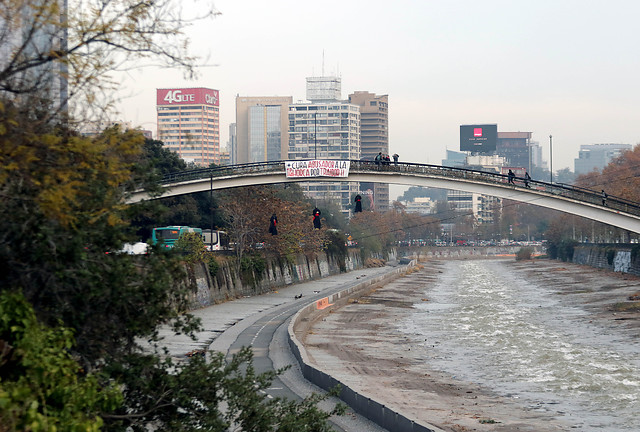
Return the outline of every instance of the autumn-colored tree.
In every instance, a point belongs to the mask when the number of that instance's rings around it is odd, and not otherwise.
[[[278,197],[276,192],[273,188],[263,187],[246,187],[232,190],[221,195],[221,210],[225,216],[227,228],[232,242],[236,243],[235,249],[239,260],[245,252],[254,248],[256,244],[264,244],[268,250],[272,251],[282,256],[290,256],[299,253],[310,253],[322,251],[326,242],[326,228],[318,230],[313,228],[311,213],[311,209],[307,209],[306,202],[290,201]],[[278,218],[277,235],[268,234],[269,219],[274,212]]]
[[[635,146],[632,150],[626,151],[618,157],[611,161],[601,172],[595,171],[579,176],[576,181],[576,185],[597,191],[604,190],[610,195],[619,197],[636,202],[640,202],[640,144]]]

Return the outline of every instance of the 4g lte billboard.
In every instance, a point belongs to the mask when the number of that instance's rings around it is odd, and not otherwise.
[[[203,88],[179,88],[177,89],[157,89],[157,105],[177,105],[202,104],[219,106],[219,94],[218,90]]]
[[[480,125],[460,125],[460,151],[467,151],[477,153],[491,153],[495,152],[497,144],[497,124],[484,124]]]

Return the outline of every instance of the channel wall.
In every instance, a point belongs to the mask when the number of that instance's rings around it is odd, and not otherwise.
[[[298,340],[296,333],[304,332],[312,322],[310,316],[320,310],[332,310],[329,308],[338,308],[346,304],[350,298],[356,294],[360,295],[365,294],[405,274],[416,263],[413,261],[407,266],[398,267],[389,273],[365,281],[355,286],[331,295],[305,306],[294,315],[288,327],[288,339],[290,347],[300,366],[304,377],[308,380],[324,390],[328,391],[340,385],[339,397],[356,412],[391,432],[438,432],[442,430],[432,426],[427,426],[414,422],[403,415],[370,398],[358,393],[329,373],[311,364],[304,345]]]

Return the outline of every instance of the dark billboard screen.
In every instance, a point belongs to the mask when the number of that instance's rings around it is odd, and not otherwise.
[[[481,125],[460,125],[460,151],[465,151],[488,154],[495,152],[497,143],[497,124],[485,124]]]

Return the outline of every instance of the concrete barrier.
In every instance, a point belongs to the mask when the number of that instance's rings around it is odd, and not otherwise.
[[[288,328],[288,341],[292,351],[300,365],[303,376],[308,380],[324,390],[328,391],[340,385],[340,399],[358,413],[391,432],[441,432],[441,429],[428,425],[419,424],[378,402],[358,393],[328,373],[314,366],[310,362],[304,345],[298,340],[295,334],[295,328],[304,319],[313,312],[326,308],[326,304],[331,303],[338,307],[344,304],[356,293],[379,284],[384,284],[407,272],[410,267],[416,264],[414,260],[406,267],[395,268],[392,272],[365,281],[350,288],[328,296],[325,301],[314,302],[303,307],[292,319]]]

